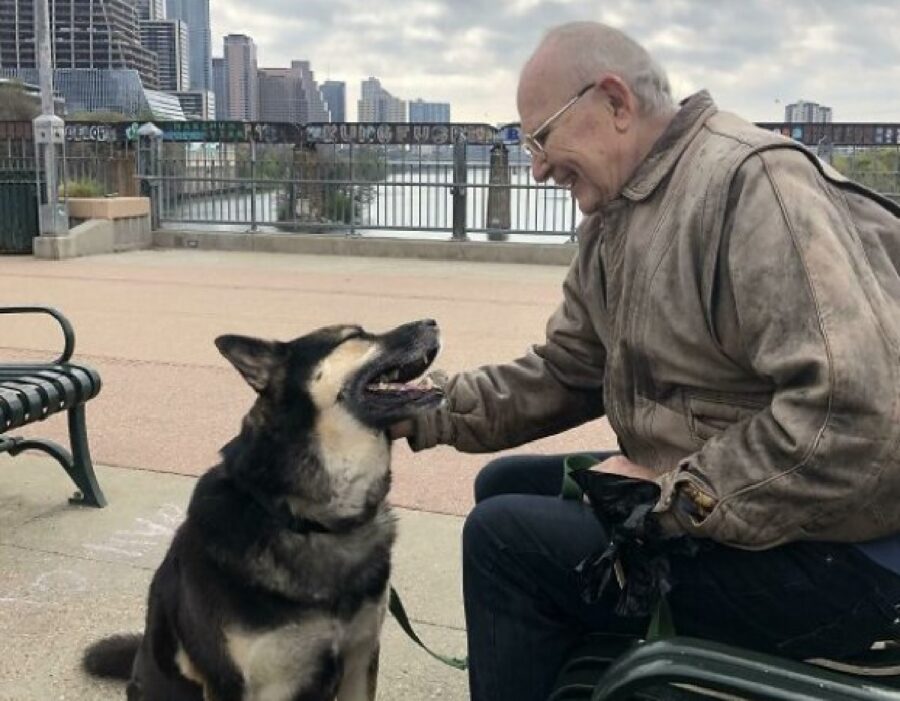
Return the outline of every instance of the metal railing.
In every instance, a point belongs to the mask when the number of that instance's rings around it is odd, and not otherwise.
[[[152,195],[155,224],[165,228],[284,232],[330,232],[347,235],[378,236],[388,235],[429,239],[473,239],[563,242],[570,239],[582,216],[568,191],[532,179],[529,160],[517,146],[460,144],[422,145],[270,143],[164,142],[142,152],[155,154],[152,167],[140,159],[142,144],[128,138],[107,138],[114,129],[94,131],[78,128],[65,146],[58,181],[69,193],[86,190],[97,195]],[[837,146],[819,154],[844,174],[900,202],[900,144],[856,147]],[[0,127],[0,171],[36,171],[34,145],[27,132],[30,124],[4,123]]]
[[[567,190],[533,181],[528,160],[516,159],[500,167],[507,172],[502,184],[493,183],[489,149],[482,146],[467,147],[463,166],[445,149],[430,146],[398,147],[358,145],[321,145],[311,149],[291,146],[249,144],[204,146],[165,143],[159,171],[159,218],[164,227],[211,225],[271,231],[337,231],[351,234],[415,232],[463,237],[539,236],[555,240],[569,240],[581,216]],[[489,208],[505,207],[508,211],[501,227],[489,223]],[[453,215],[462,211],[462,230]]]

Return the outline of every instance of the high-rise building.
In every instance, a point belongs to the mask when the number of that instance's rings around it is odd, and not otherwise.
[[[231,34],[224,38],[224,56],[228,95],[228,117],[235,120],[254,121],[258,120],[259,110],[259,81],[257,59],[257,49],[253,39],[245,35]]]
[[[450,112],[450,103],[427,102],[419,98],[409,102],[409,121],[415,123],[448,123],[451,121]]]
[[[102,69],[136,69],[145,86],[154,90],[158,84],[156,55],[141,45],[138,20],[138,11],[133,0],[64,0],[50,3],[51,43],[53,68]],[[33,0],[0,0],[0,67],[14,69],[36,68]]]
[[[213,93],[209,91],[185,91],[174,93],[180,103],[186,119],[193,120],[212,120],[216,119],[215,100]]]
[[[209,0],[166,0],[166,15],[168,19],[181,20],[187,25],[190,57],[190,91],[213,91],[212,78],[211,55],[211,38],[209,8]]]
[[[139,20],[161,20],[166,18],[165,5],[165,0],[135,0],[135,4],[138,11]]]
[[[259,119],[263,121],[303,123],[307,120],[303,117],[307,112],[307,106],[304,92],[296,75],[288,68],[260,68],[259,73]]]
[[[358,120],[362,122],[407,122],[406,102],[394,96],[383,88],[377,78],[371,77],[361,83],[361,97],[358,103]]]
[[[785,107],[785,123],[826,123],[832,121],[832,108],[816,103],[800,100],[798,102],[790,104]]]
[[[183,22],[176,20],[147,20],[140,23],[141,39],[143,46],[156,53],[158,61],[159,89],[163,91],[174,92],[187,91],[189,87],[189,63],[187,27]]]
[[[370,77],[366,80],[361,82],[360,97],[358,101],[357,118],[359,122],[370,122],[379,121],[378,116],[379,103],[382,91],[380,81],[374,77]]]
[[[385,116],[383,121],[392,122],[408,122],[407,109],[407,105],[406,101],[395,97],[387,93],[384,98],[383,112]]]
[[[291,61],[291,71],[295,73],[300,81],[307,105],[307,110],[301,122],[326,122],[331,120],[329,110],[311,69],[309,61],[295,61]]]
[[[259,70],[259,120],[264,121],[276,121],[302,123],[329,121],[329,113],[308,61],[292,61],[290,68],[264,68]]]
[[[329,80],[324,82],[321,86],[320,90],[330,113],[331,121],[336,122],[346,122],[346,83],[342,81],[333,81]]]
[[[213,88],[215,108],[215,119],[221,120],[225,120],[229,119],[228,101],[228,85],[225,61],[224,58],[215,57],[211,59],[212,68]]]
[[[130,118],[144,119],[150,116],[157,119],[184,120],[183,111],[175,95],[146,88],[136,70],[130,69],[112,69],[65,68],[53,70],[53,82],[55,91],[64,101],[67,114],[102,111],[119,113]],[[39,83],[38,68],[7,69],[0,68],[0,77],[10,77],[30,83]]]

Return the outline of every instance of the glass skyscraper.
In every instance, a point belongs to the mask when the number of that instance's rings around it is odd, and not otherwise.
[[[346,84],[342,81],[325,81],[321,86],[320,90],[331,116],[331,121],[336,122],[346,122]]]
[[[213,91],[211,59],[211,38],[209,4],[209,0],[166,0],[166,15],[168,20],[182,20],[187,26],[190,61],[189,75],[191,91]]]

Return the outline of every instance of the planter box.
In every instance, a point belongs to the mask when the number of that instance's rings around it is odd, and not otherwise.
[[[150,199],[145,197],[104,197],[102,198],[71,198],[67,200],[69,217],[81,220],[98,219],[112,220],[150,215]]]
[[[34,239],[34,255],[39,258],[57,260],[92,255],[151,248],[153,243],[150,222],[150,199],[143,197],[106,197],[102,198],[68,198],[67,203],[70,223],[77,224],[64,236],[39,236]]]

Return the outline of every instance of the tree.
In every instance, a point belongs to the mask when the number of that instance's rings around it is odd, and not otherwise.
[[[41,113],[40,102],[34,97],[28,94],[21,83],[14,81],[0,83],[0,121],[31,121]]]
[[[837,170],[849,178],[869,187],[883,194],[897,197],[900,193],[900,147],[868,147],[850,152],[834,154],[832,164]]]

